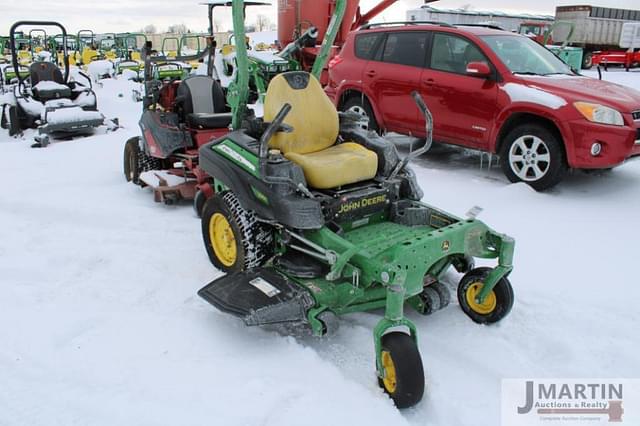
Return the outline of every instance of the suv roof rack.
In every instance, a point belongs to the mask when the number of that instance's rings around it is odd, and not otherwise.
[[[396,22],[369,23],[364,25],[359,28],[361,30],[365,30],[370,29],[376,27],[390,26],[413,25],[423,25],[427,24],[432,25],[437,25],[445,27],[452,27],[454,26],[446,22],[438,21],[398,21]]]
[[[476,24],[470,23],[466,24],[456,24],[455,27],[478,27],[492,29],[504,31],[506,31],[505,29],[497,25],[491,24],[484,24],[478,23]]]

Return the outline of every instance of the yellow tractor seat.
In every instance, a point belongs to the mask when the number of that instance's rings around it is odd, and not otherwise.
[[[280,132],[275,134],[269,143],[270,148],[279,150],[291,161],[300,166],[310,187],[318,189],[330,189],[371,179],[376,176],[378,165],[377,154],[356,143],[348,142],[336,145],[339,132],[339,121],[336,109],[323,90],[317,79],[307,72],[295,71],[277,75],[270,82],[265,99],[264,120],[268,122],[273,120],[284,104],[289,103],[292,108],[283,123],[292,127],[293,131],[289,133]]]
[[[321,189],[329,189],[373,178],[376,174],[378,161],[375,153],[356,143],[343,143],[314,153],[306,154],[299,154],[292,152],[285,154],[286,158],[300,166],[304,172],[305,178],[310,187]]]
[[[97,50],[90,48],[87,48],[83,49],[81,57],[82,61],[83,64],[86,65],[90,64],[98,54]]]

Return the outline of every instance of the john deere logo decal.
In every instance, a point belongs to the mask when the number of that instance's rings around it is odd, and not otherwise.
[[[442,250],[446,252],[447,251],[450,249],[450,242],[447,240],[445,240],[442,244]]]

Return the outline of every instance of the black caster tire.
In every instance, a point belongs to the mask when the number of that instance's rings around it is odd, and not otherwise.
[[[273,233],[271,229],[257,221],[252,213],[244,210],[233,193],[227,191],[219,193],[208,199],[205,203],[201,220],[201,229],[206,250],[210,260],[213,265],[224,272],[238,272],[262,265],[273,256]]]
[[[441,302],[439,293],[432,287],[433,283],[423,289],[419,296],[421,301],[423,305],[421,313],[423,315],[430,315],[441,309]]]
[[[378,378],[379,385],[390,397],[398,408],[408,408],[417,404],[423,397],[425,386],[425,379],[422,361],[418,348],[413,338],[407,334],[400,332],[392,332],[382,336],[381,349],[381,359],[384,376]]]
[[[482,267],[473,270],[466,274],[461,280],[459,284],[457,294],[459,304],[464,313],[468,316],[475,322],[481,324],[490,324],[498,322],[508,315],[512,308],[514,303],[514,293],[511,284],[507,278],[501,278],[482,304],[475,302],[475,296],[479,293],[482,288],[484,280],[492,268]]]
[[[450,304],[451,298],[451,294],[449,290],[446,285],[439,281],[437,281],[429,286],[438,293],[439,298],[440,302],[440,309],[444,309]]]

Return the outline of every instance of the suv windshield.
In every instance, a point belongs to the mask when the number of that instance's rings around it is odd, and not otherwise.
[[[515,74],[551,75],[554,74],[573,74],[569,66],[564,63],[553,53],[534,41],[526,37],[510,35],[492,35],[490,36],[482,36],[483,41],[492,49],[505,65]]]

